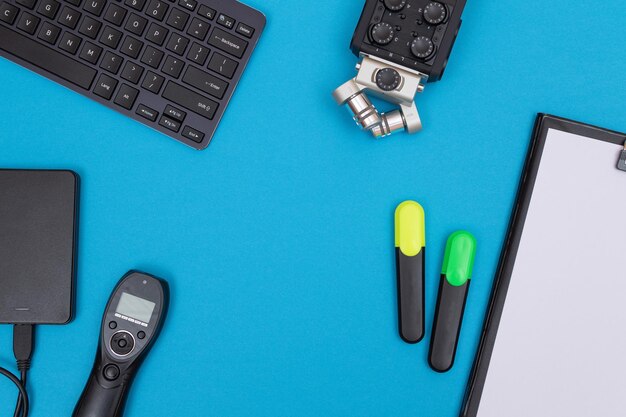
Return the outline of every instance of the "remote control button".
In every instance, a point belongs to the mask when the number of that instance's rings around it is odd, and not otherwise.
[[[406,4],[406,0],[384,0],[384,3],[387,8],[392,11],[398,11],[402,9]]]
[[[380,45],[386,45],[390,43],[393,39],[394,35],[394,31],[391,25],[383,22],[377,24],[372,27],[371,34],[372,40],[376,43]]]
[[[442,4],[435,2],[431,2],[425,7],[423,15],[425,20],[429,23],[434,25],[442,23],[445,19],[447,14],[447,10]]]
[[[104,367],[103,374],[106,380],[112,381],[118,378],[120,374],[120,370],[117,366],[113,364],[110,364]]]
[[[117,331],[112,337],[110,341],[110,347],[112,351],[116,354],[120,356],[126,356],[132,352],[134,348],[135,344],[133,336],[129,332],[125,331]]]
[[[117,323],[116,321],[113,321],[109,322],[109,328],[112,329],[116,329],[117,327]]]
[[[147,334],[143,331],[139,331],[137,335],[138,338],[140,339],[144,339],[146,335]]]
[[[420,36],[413,40],[411,47],[411,51],[416,57],[421,59],[425,59],[432,55],[434,51],[434,45],[430,39],[424,36]]]
[[[377,72],[376,77],[376,84],[381,90],[386,91],[391,91],[397,88],[400,84],[402,79],[399,73],[395,69],[391,68],[385,68]]]

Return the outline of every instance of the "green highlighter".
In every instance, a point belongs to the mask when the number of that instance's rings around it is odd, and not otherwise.
[[[429,363],[432,369],[438,372],[446,372],[452,368],[454,361],[467,297],[476,251],[476,240],[469,232],[459,231],[452,234],[447,242],[440,282],[433,329],[430,346]]]

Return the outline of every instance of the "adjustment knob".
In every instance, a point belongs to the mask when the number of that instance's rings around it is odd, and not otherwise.
[[[399,73],[395,69],[387,67],[388,68],[384,68],[377,72],[375,79],[376,79],[376,84],[381,90],[386,91],[391,91],[395,89],[400,85],[401,81],[401,77]]]
[[[431,24],[434,25],[442,23],[445,20],[447,13],[445,6],[437,2],[431,2],[425,7],[423,15],[426,21]]]
[[[434,45],[432,41],[428,38],[424,36],[420,36],[415,38],[411,46],[411,51],[416,58],[425,59],[432,55],[434,51]]]
[[[398,11],[405,7],[406,1],[406,0],[384,0],[384,3],[387,8],[392,11]]]
[[[371,32],[372,40],[376,43],[380,45],[386,45],[390,43],[393,39],[394,35],[394,31],[392,26],[386,23],[382,22],[373,26]]]

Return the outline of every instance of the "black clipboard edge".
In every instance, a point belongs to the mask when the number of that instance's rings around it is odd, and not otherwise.
[[[512,213],[492,289],[478,348],[463,401],[460,417],[477,417],[480,401],[486,378],[489,365],[513,269],[523,230],[547,135],[549,129],[554,129],[620,145],[626,142],[625,134],[570,120],[550,115],[539,113],[536,118],[531,142],[529,146],[521,178],[519,184],[514,208]]]

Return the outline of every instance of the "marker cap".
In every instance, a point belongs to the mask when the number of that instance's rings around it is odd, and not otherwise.
[[[415,201],[409,201],[402,202],[396,209],[395,214],[395,245],[404,255],[412,257],[417,255],[425,246],[425,216],[423,207]]]
[[[452,234],[447,241],[443,264],[442,273],[450,285],[455,286],[461,286],[471,279],[476,250],[476,240],[473,235],[465,231],[459,231]]]

